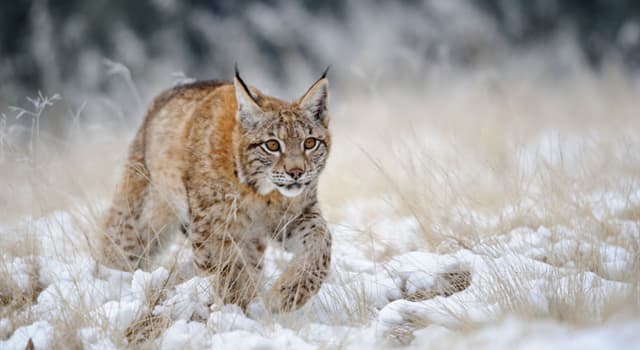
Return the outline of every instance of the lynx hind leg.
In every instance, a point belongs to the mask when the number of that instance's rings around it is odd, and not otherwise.
[[[132,270],[146,265],[152,255],[157,249],[159,242],[168,231],[177,230],[178,217],[167,200],[156,191],[150,182],[150,171],[145,165],[145,160],[142,134],[138,133],[130,148],[128,161],[126,165],[111,206],[108,210],[103,222],[103,231],[101,251],[101,259],[104,264],[119,269]]]
[[[144,208],[145,200],[149,189],[148,172],[140,162],[133,162],[131,158],[125,169],[112,203],[104,219],[101,249],[101,259],[104,264],[118,269],[131,270],[138,268],[146,247],[146,238],[140,223]]]
[[[138,268],[149,268],[155,255],[165,243],[169,235],[180,230],[180,217],[170,204],[147,184],[145,191],[138,196],[132,196],[127,202],[127,206],[118,206],[114,203],[109,213],[106,228],[106,232],[104,245],[105,249],[106,264],[121,269],[132,270]]]

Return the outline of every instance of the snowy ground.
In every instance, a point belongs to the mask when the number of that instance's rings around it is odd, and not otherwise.
[[[587,322],[581,327],[543,319],[535,321],[508,314],[527,308],[527,315],[561,315],[568,308],[587,308],[583,314],[603,319],[602,311],[618,300],[637,300],[638,285],[629,282],[629,272],[637,273],[637,244],[640,240],[640,221],[612,219],[607,222],[620,236],[610,242],[595,240],[565,225],[516,227],[504,234],[477,241],[474,245],[440,248],[436,254],[423,238],[417,221],[409,217],[381,220],[363,232],[372,212],[385,212],[385,202],[368,201],[347,204],[349,219],[332,225],[335,239],[331,276],[315,299],[298,312],[285,315],[269,315],[259,300],[251,305],[247,315],[233,305],[218,305],[206,278],[196,277],[189,260],[189,251],[178,241],[169,248],[177,262],[151,271],[120,272],[97,265],[85,245],[82,219],[83,213],[57,212],[37,220],[25,220],[17,227],[3,227],[0,232],[3,245],[27,245],[25,232],[47,232],[37,238],[39,256],[13,256],[3,252],[1,263],[4,293],[10,285],[12,294],[34,295],[35,303],[18,317],[0,319],[0,349],[23,349],[30,338],[38,350],[59,343],[61,333],[88,349],[121,348],[136,339],[126,336],[134,328],[139,334],[161,330],[150,346],[164,349],[207,348],[300,349],[333,348],[364,349],[389,346],[406,346],[410,348],[473,348],[487,346],[494,348],[640,349],[640,317],[636,314],[618,316],[600,324]],[[598,205],[593,214],[611,216],[628,206],[640,206],[640,189],[635,186],[635,192],[625,196],[615,192],[591,194]],[[270,248],[267,255],[267,285],[290,257],[277,248]],[[590,256],[592,271],[580,265],[579,256]],[[385,260],[375,261],[385,250],[401,252]],[[451,286],[451,276],[458,276],[459,287]],[[484,218],[485,225],[492,226],[492,218]],[[361,243],[366,235],[368,246]],[[633,202],[621,202],[624,197]]]

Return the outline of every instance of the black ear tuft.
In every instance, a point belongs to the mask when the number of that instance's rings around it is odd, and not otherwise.
[[[253,101],[256,102],[255,100],[255,96],[253,96],[253,95],[246,84],[242,79],[239,72],[237,62],[234,64],[235,76],[235,77],[240,84],[242,88]]]
[[[235,68],[234,86],[238,110],[237,112],[237,116],[242,125],[246,129],[251,129],[256,125],[262,115],[262,111],[256,100],[256,98],[245,83],[240,76],[238,68],[236,63]]]
[[[324,71],[321,77],[319,78],[322,79],[326,78],[326,77],[331,66],[332,65],[328,65]]]

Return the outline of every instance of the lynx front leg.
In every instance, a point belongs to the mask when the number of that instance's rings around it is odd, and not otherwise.
[[[284,239],[285,249],[296,253],[285,272],[281,275],[272,288],[267,298],[267,303],[272,312],[288,312],[299,308],[307,302],[312,296],[316,294],[328,273],[331,256],[331,236],[324,220],[318,210],[310,210],[292,223]]]
[[[252,240],[246,241],[234,238],[228,233],[234,229],[223,225],[201,225],[195,224],[196,229],[190,233],[195,265],[202,275],[215,275],[214,286],[216,292],[225,304],[230,303],[236,304],[245,309],[250,302],[255,298],[258,281],[263,243]]]

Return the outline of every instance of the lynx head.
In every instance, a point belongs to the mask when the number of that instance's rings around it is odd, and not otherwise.
[[[330,148],[329,117],[327,109],[328,90],[327,69],[323,74],[308,90],[302,97],[291,104],[263,94],[256,89],[248,87],[241,78],[236,67],[234,84],[237,103],[236,156],[236,165],[240,179],[251,186],[261,194],[266,195],[275,189],[287,197],[294,197],[302,193],[309,185],[314,184],[325,165]]]

